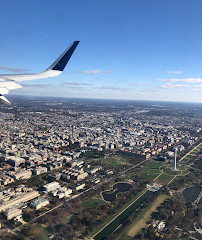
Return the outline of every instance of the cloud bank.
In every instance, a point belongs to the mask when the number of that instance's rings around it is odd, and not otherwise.
[[[105,71],[99,70],[86,70],[84,71],[75,71],[74,73],[90,74],[96,74],[107,73],[111,73],[114,71],[110,70]]]
[[[30,71],[27,69],[20,69],[5,67],[0,67],[0,70],[3,70],[13,72],[21,72]]]
[[[177,71],[166,71],[167,74],[182,74],[184,72],[180,70]]]
[[[65,82],[62,84],[69,85],[82,86],[87,86],[94,85],[90,83],[86,83],[74,82]]]
[[[186,78],[182,79],[157,79],[157,81],[164,82],[175,83],[175,82],[190,83],[202,83],[202,79],[200,78]]]
[[[167,83],[162,85],[161,84],[161,88],[165,89],[169,89],[182,88],[187,88],[200,87],[198,88],[202,87],[202,84],[200,85],[201,84],[197,85],[192,85],[178,84]]]

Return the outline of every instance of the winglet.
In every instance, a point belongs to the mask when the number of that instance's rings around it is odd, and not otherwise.
[[[3,104],[10,105],[11,104],[5,97],[0,94],[0,103]]]
[[[74,41],[64,53],[63,51],[63,53],[50,67],[46,70],[52,70],[63,71],[65,67],[72,55],[76,48],[79,43],[79,41]]]

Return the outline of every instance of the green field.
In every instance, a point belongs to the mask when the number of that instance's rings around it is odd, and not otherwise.
[[[149,181],[153,181],[160,173],[159,167],[162,166],[162,163],[158,162],[151,161],[149,162],[148,162],[140,169],[133,171],[135,172],[130,173],[130,177],[135,176],[141,177],[144,178]]]
[[[130,163],[130,159],[125,158],[118,156],[112,156],[114,157],[109,157],[104,159],[102,163],[103,163],[103,165],[119,166],[120,165],[129,165]]]
[[[189,161],[192,156],[190,155],[188,155],[184,158],[183,158],[181,162],[185,162],[184,163]]]
[[[183,163],[187,163],[189,159],[185,158],[184,158],[180,161]]]
[[[45,227],[43,227],[39,224],[34,224],[34,226],[33,224],[29,230],[29,237],[30,235],[33,239],[42,240],[46,240],[46,239],[48,240],[49,238],[49,234]]]
[[[142,169],[159,169],[159,167],[163,165],[163,163],[154,161],[150,161],[146,163]]]
[[[173,178],[175,176],[165,175],[167,174],[163,174],[159,176],[155,181],[157,183],[164,185],[168,184]]]
[[[151,171],[144,171],[140,172],[136,171],[138,172],[134,172],[129,176],[136,176],[144,178],[149,181],[153,181],[160,173],[160,171],[158,170],[154,170],[156,171],[149,170]]]
[[[161,169],[165,175],[166,174],[169,175],[173,175],[173,176],[181,174],[181,171],[173,171],[172,168],[173,166],[172,165],[169,165],[161,167]]]
[[[182,171],[187,171],[187,167],[182,165],[180,165],[178,164],[177,168]]]
[[[66,221],[68,223],[70,223],[71,217],[72,219],[73,214],[69,214],[71,215],[67,216]]]
[[[82,205],[83,209],[87,209],[92,208],[99,204],[105,204],[105,201],[104,201],[100,199],[90,199],[88,200],[87,200],[83,202],[82,201]]]

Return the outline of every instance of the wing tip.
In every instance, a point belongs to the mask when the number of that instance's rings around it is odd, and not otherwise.
[[[75,50],[78,45],[80,41],[74,41],[65,51],[47,70],[55,70],[60,71],[62,72],[66,66]]]
[[[3,104],[7,105],[11,105],[11,104],[5,97],[0,94],[0,103]]]

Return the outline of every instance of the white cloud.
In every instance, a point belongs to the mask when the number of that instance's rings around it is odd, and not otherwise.
[[[22,87],[27,88],[46,88],[51,86],[48,84],[34,83],[32,84],[21,84]]]
[[[83,90],[84,88],[80,86],[81,87],[69,87],[70,89],[75,90]]]
[[[174,89],[180,87],[187,87],[187,85],[175,85],[171,83],[169,83],[161,85],[161,88],[166,89]]]
[[[125,91],[134,90],[131,88],[124,88],[111,86],[107,86],[105,87],[101,87],[97,89],[106,90],[120,91]]]
[[[114,71],[110,70],[103,71],[101,70],[87,70],[83,71],[77,71],[73,72],[76,73],[91,74],[96,74],[107,73],[111,73]]]
[[[103,72],[100,70],[87,70],[83,71],[77,71],[73,73],[78,73],[91,74],[100,74]]]
[[[7,67],[0,67],[0,70],[3,70],[11,72],[20,72],[31,71],[28,69],[19,69]]]
[[[184,72],[182,71],[178,70],[180,71],[166,71],[167,74],[182,74]]]
[[[65,82],[62,84],[69,85],[82,86],[87,86],[94,85],[90,83],[86,83],[72,82]]]
[[[187,78],[183,79],[157,79],[157,81],[164,82],[175,83],[176,82],[191,83],[202,83],[202,79],[200,78]]]
[[[198,87],[202,87],[202,85],[192,85],[178,84],[167,83],[162,85],[161,84],[161,88],[165,89],[169,89],[182,88],[189,88]]]
[[[135,84],[135,86],[147,86],[147,84],[140,83],[136,83],[138,84]]]
[[[193,89],[194,92],[202,92],[202,89]]]

